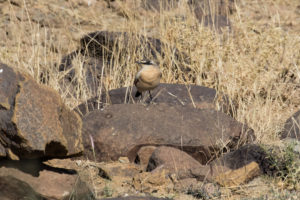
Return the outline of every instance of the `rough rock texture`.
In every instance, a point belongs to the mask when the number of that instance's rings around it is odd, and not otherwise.
[[[81,138],[81,120],[77,114],[67,108],[63,103],[58,93],[48,87],[37,84],[30,76],[18,72],[4,64],[0,64],[0,69],[4,70],[0,75],[0,134],[0,157],[8,157],[15,160],[27,158],[64,157],[80,154],[83,150]]]
[[[231,105],[229,103],[228,98],[217,94],[214,89],[201,86],[191,85],[175,84],[171,84],[161,83],[158,87],[151,92],[154,99],[153,100],[154,103],[158,104],[179,105],[193,107],[203,109],[217,109],[216,101],[219,97],[220,100],[219,105],[225,113],[232,113]],[[92,98],[78,106],[74,109],[81,115],[84,115],[93,110],[102,108],[105,104],[130,104],[138,102],[140,99],[135,97],[136,87],[125,87],[117,89],[111,90],[102,94],[101,98],[97,97]],[[145,93],[145,102],[150,101],[148,93]]]
[[[201,163],[204,164],[214,156],[216,152],[221,152],[225,145],[229,148],[233,148],[244,143],[253,141],[254,137],[253,131],[225,114],[214,110],[206,109],[195,109],[187,107],[163,105],[152,105],[146,106],[139,104],[116,104],[101,110],[95,110],[83,118],[83,138],[86,149],[85,154],[92,159],[93,157],[91,141],[94,143],[95,153],[99,161],[117,160],[120,156],[127,156],[130,161],[134,161],[138,151],[142,146],[147,146],[151,145],[158,146],[163,145],[172,146],[183,150],[192,156]]]
[[[78,175],[70,174],[63,174],[52,171],[46,170],[40,171],[39,176],[35,177],[31,175],[18,170],[18,169],[2,167],[0,169],[0,198],[4,197],[8,199],[42,199],[40,198],[46,199],[57,200],[74,198],[75,199],[87,199],[92,198],[92,194],[86,185],[78,179]],[[21,197],[23,198],[16,198]]]
[[[149,161],[148,168],[147,166],[147,171],[151,171],[157,169],[157,168],[161,169],[165,169],[169,171],[171,174],[175,174],[177,179],[179,180],[189,178],[197,178],[197,180],[203,181],[207,179],[210,174],[210,167],[208,166],[202,165],[189,155],[181,150],[170,147],[166,147],[162,146],[156,149],[153,153]]]
[[[281,134],[281,137],[282,139],[288,137],[295,138],[299,140],[300,142],[300,110],[299,110],[290,117],[286,122],[284,126],[284,128]]]

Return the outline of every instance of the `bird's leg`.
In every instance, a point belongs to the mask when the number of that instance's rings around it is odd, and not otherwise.
[[[151,94],[150,89],[149,92],[150,100],[152,101],[153,98]]]

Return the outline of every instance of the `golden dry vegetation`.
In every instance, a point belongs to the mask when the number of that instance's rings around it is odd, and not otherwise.
[[[77,81],[75,88],[78,94],[74,96],[68,95],[61,83],[65,73],[58,71],[58,65],[63,56],[73,51],[79,47],[79,39],[85,34],[98,30],[121,31],[158,38],[169,46],[164,49],[166,54],[165,58],[160,58],[160,66],[163,71],[163,82],[172,83],[195,84],[214,88],[220,93],[226,94],[234,104],[238,105],[235,117],[238,121],[248,124],[256,133],[258,143],[272,145],[280,142],[277,135],[281,130],[286,119],[292,114],[299,109],[300,91],[300,2],[296,0],[268,0],[264,1],[250,0],[240,0],[234,5],[236,10],[233,14],[228,15],[232,25],[232,32],[220,34],[214,30],[199,25],[187,4],[183,1],[178,8],[161,12],[146,11],[140,7],[136,0],[118,1],[113,2],[110,8],[105,0],[92,1],[90,6],[83,0],[56,1],[10,0],[0,2],[0,61],[30,74],[40,83],[42,76],[48,76],[49,80],[45,83],[59,92],[68,106],[72,108],[95,95],[88,90],[85,82],[83,70],[83,57],[77,56],[72,65],[76,70]],[[116,59],[105,67],[110,71],[101,82],[101,88],[112,89],[132,85],[137,68],[134,62],[146,55],[132,50],[138,40],[132,40],[129,45],[125,47],[127,53],[114,52]],[[175,62],[173,52],[175,46],[182,54],[190,58],[191,63],[177,63],[181,66],[191,68],[187,73],[179,68],[173,69],[170,65]],[[239,190],[241,196],[250,197],[253,193],[250,186],[246,187],[230,189],[228,194],[224,197],[233,198],[233,191]],[[273,180],[268,180],[271,184]]]

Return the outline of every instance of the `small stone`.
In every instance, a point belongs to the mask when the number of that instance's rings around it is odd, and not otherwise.
[[[121,157],[117,160],[121,163],[129,163],[130,162],[128,158],[129,157]]]

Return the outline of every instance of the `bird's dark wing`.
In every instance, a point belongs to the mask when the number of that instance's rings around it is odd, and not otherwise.
[[[135,78],[134,82],[135,86],[139,81],[139,79]]]

